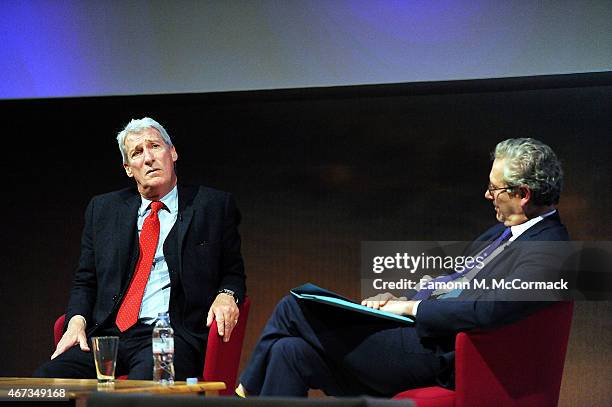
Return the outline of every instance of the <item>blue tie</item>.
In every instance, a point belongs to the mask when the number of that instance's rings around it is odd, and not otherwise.
[[[479,256],[484,260],[500,246],[502,242],[511,236],[511,228],[507,227],[502,234],[482,251]],[[474,268],[475,264],[470,267],[466,267],[466,269],[461,272],[457,272],[447,275],[437,277],[431,280],[432,286],[434,286],[436,282],[449,282],[459,278],[460,277],[465,275]],[[436,289],[432,288],[424,288],[417,292],[412,298],[412,300],[423,300],[429,298]]]

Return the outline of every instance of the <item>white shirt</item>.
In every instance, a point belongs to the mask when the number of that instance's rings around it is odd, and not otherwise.
[[[511,226],[511,231],[512,235],[509,239],[509,243],[515,240],[522,234],[537,223],[556,212],[556,209],[554,209],[549,212],[545,214],[536,217],[529,220],[528,221],[518,225]]]

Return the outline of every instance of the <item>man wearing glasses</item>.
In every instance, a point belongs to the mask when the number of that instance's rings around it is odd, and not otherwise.
[[[457,290],[441,293],[424,289],[407,293],[405,298],[398,298],[388,293],[366,299],[361,303],[369,307],[402,315],[416,316],[415,326],[402,327],[381,319],[365,319],[356,314],[317,304],[300,302],[290,295],[280,301],[264,329],[236,391],[240,395],[291,396],[306,396],[309,388],[321,389],[328,395],[341,396],[368,395],[388,397],[406,389],[438,384],[452,385],[454,369],[454,339],[457,332],[498,326],[524,318],[548,303],[537,301],[516,301],[505,289]],[[559,247],[545,242],[568,241],[569,237],[556,209],[562,186],[563,175],[560,163],[552,149],[540,141],[528,138],[507,139],[497,145],[493,155],[493,163],[484,197],[492,203],[498,223],[473,241],[471,254],[487,254],[484,267],[473,272],[472,279],[483,280],[521,278],[531,282],[559,274],[561,257],[547,247]]]

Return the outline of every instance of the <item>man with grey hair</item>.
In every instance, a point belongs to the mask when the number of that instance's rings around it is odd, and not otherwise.
[[[554,205],[558,204],[563,180],[563,175],[560,163],[555,154],[550,147],[536,140],[527,138],[505,140],[497,145],[493,155],[493,164],[491,172],[489,185],[485,193],[485,198],[491,201],[495,206],[497,220],[507,226],[519,225],[529,220],[554,211]]]
[[[290,295],[280,301],[265,327],[236,391],[238,395],[293,396],[306,396],[309,388],[318,388],[330,395],[342,396],[355,395],[391,396],[410,388],[442,384],[452,386],[454,371],[454,339],[457,332],[493,327],[519,320],[548,304],[535,298],[517,300],[505,289],[458,289],[440,293],[424,288],[399,298],[387,293],[363,300],[362,305],[401,315],[417,316],[415,326],[403,327],[382,319],[366,318],[359,314],[311,302],[301,301]],[[534,139],[508,139],[498,144],[484,197],[492,203],[498,223],[475,240],[465,252],[486,257],[483,269],[473,269],[472,279],[488,282],[495,279],[538,281],[560,271],[560,256],[556,256],[555,250],[537,243],[569,240],[568,232],[562,224],[554,205],[558,202],[562,184],[562,173],[559,161],[550,147]],[[454,274],[438,276],[441,282],[460,277]]]
[[[219,334],[228,342],[239,317],[238,304],[245,296],[245,277],[238,230],[240,215],[231,194],[202,186],[195,187],[178,184],[175,166],[179,156],[166,130],[156,120],[146,118],[131,121],[118,135],[117,139],[126,174],[135,180],[137,186],[93,197],[87,208],[81,244],[81,253],[66,313],[65,331],[50,360],[35,372],[36,377],[96,378],[95,367],[87,339],[92,336],[111,335],[120,337],[117,365],[117,375],[127,375],[131,379],[151,379],[153,370],[151,331],[159,313],[168,312],[175,335],[174,345],[176,378],[180,380],[201,375],[209,325],[216,319]]]

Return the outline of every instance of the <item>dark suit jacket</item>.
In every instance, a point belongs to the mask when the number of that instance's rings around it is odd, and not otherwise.
[[[178,185],[178,214],[176,222],[164,244],[164,255],[169,269],[171,282],[170,319],[177,335],[181,336],[197,349],[201,350],[207,336],[208,329],[205,325],[207,313],[220,288],[232,289],[242,301],[246,291],[244,267],[240,249],[241,242],[237,227],[240,221],[240,215],[232,196],[228,193],[210,188]],[[137,227],[137,212],[142,200],[136,188],[129,188],[93,197],[85,211],[85,223],[81,243],[81,252],[66,313],[66,321],[78,313],[87,319],[87,334],[91,335],[101,327],[113,324],[116,312],[126,291],[137,261],[139,249]]]
[[[458,332],[479,329],[493,328],[519,320],[551,303],[544,301],[517,301],[516,291],[498,290],[472,290],[463,290],[457,299],[436,299],[424,300],[419,304],[415,328],[423,344],[438,353],[446,363],[438,383],[448,386],[453,386],[454,362],[454,346],[455,336]],[[558,279],[563,256],[559,256],[563,243],[569,240],[569,235],[557,212],[528,229],[480,271],[476,278],[489,282],[493,279],[505,278],[507,280],[518,278],[524,281],[548,281]],[[506,226],[500,223],[491,228],[475,240],[469,249],[470,254],[474,254],[500,235]],[[549,245],[543,242],[562,242]]]
[[[457,332],[479,328],[487,328],[508,323],[524,317],[538,308],[537,301],[516,301],[517,291],[501,290],[472,290],[463,291],[456,300],[426,300],[419,303],[417,319],[417,329],[420,336],[425,337],[449,335]],[[562,242],[570,240],[568,233],[557,212],[528,229],[480,271],[476,278],[484,280],[489,283],[494,279],[502,279],[510,280],[517,278],[526,281],[550,281],[553,273],[558,273],[562,268],[562,256],[559,257],[560,243],[548,244],[544,242]],[[500,235],[506,226],[500,223],[491,228],[475,240],[470,250],[473,254],[481,246],[485,246]]]

